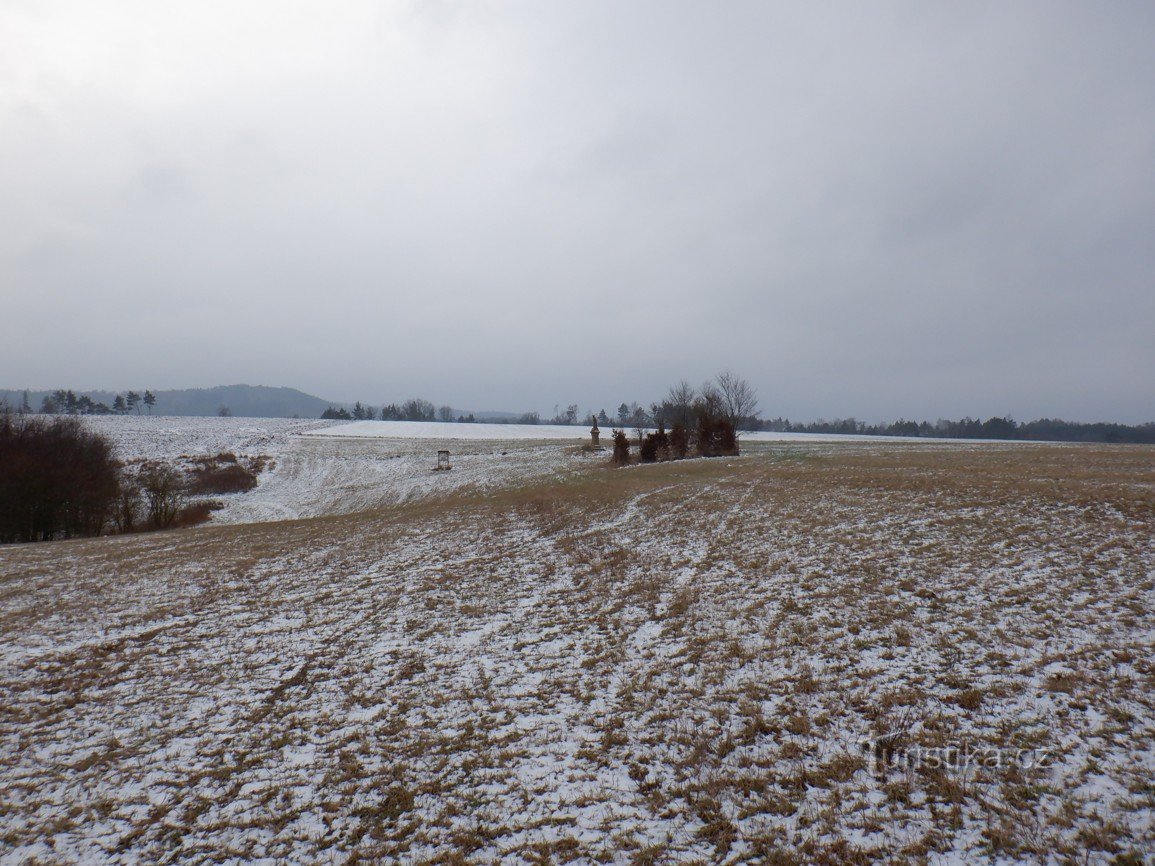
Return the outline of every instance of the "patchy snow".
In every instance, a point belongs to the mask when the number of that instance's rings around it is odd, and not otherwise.
[[[248,442],[278,462],[253,492],[229,500],[232,518],[327,514],[318,519],[23,546],[0,550],[0,862],[270,861],[667,862],[865,861],[1138,862],[1155,848],[1155,508],[1151,449],[818,442],[753,448],[746,457],[613,471],[561,443],[457,444],[451,473],[432,473],[436,439],[310,437],[270,425]],[[903,750],[972,747],[1046,755],[1036,766],[878,767],[863,741]],[[144,429],[132,418],[134,453],[160,455],[184,448],[178,425]]]

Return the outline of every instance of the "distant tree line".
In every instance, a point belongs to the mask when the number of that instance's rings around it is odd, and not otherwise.
[[[430,401],[418,398],[412,398],[399,405],[393,403],[386,405],[379,411],[373,406],[356,402],[351,410],[346,408],[329,406],[321,414],[321,419],[344,420],[397,420],[427,422],[434,421],[472,423],[476,421],[474,413],[455,415],[453,408],[446,405],[437,408]]]
[[[919,437],[1155,444],[1155,422],[1134,426],[1110,423],[1079,423],[1047,418],[1021,424],[1008,417],[993,417],[984,421],[967,417],[957,421],[918,422],[905,420],[872,425],[850,418],[798,423],[785,418],[759,419],[757,396],[748,381],[728,371],[696,388],[683,379],[671,388],[663,399],[645,406],[636,402],[623,402],[610,414],[606,409],[581,411],[577,403],[554,407],[553,415],[545,420],[536,410],[507,418],[487,419],[489,423],[542,424],[585,426],[596,420],[600,426],[632,430],[639,441],[644,438],[641,431],[679,426],[694,431],[699,415],[696,406],[707,405],[710,416],[724,417],[736,432],[751,431]],[[354,420],[455,421],[465,423],[477,421],[473,414],[458,414],[449,406],[436,407],[428,400],[413,398],[399,405],[391,403],[379,409],[359,402],[351,409],[329,406],[320,416],[325,419]]]
[[[895,422],[870,425],[852,418],[819,421],[807,423],[793,423],[788,419],[779,418],[763,421],[758,429],[781,432],[944,438],[1115,443],[1155,444],[1155,422],[1132,426],[1112,423],[1081,423],[1052,419],[1043,419],[1027,422],[1016,422],[1008,417],[993,417],[983,421],[967,417],[960,420],[939,420],[935,423],[900,420]]]
[[[38,412],[49,415],[122,415],[134,412],[140,414],[143,406],[150,415],[156,402],[156,395],[150,390],[146,390],[142,393],[130,390],[123,394],[117,393],[111,406],[103,402],[96,402],[86,395],[78,395],[72,390],[58,389],[45,396]],[[33,411],[28,403],[28,392],[25,391],[21,407],[16,411],[20,414],[29,414]]]
[[[643,429],[664,425],[671,428],[677,423],[690,428],[696,423],[694,405],[699,398],[712,407],[716,406],[736,430],[758,429],[757,402],[753,389],[745,379],[727,371],[696,389],[684,380],[671,390],[665,399],[646,408],[635,402],[621,404],[612,418],[604,408],[596,413],[589,409],[582,412],[577,402],[562,408],[555,404],[553,416],[544,421],[538,412],[532,411],[506,418],[486,419],[492,423],[586,426],[595,418],[600,425],[608,427],[615,423],[624,428]],[[328,406],[321,414],[321,419],[342,420],[377,420],[434,421],[472,423],[476,421],[474,414],[459,414],[447,404],[438,408],[428,400],[412,398],[399,405],[391,403],[378,410],[372,405],[356,402],[352,408]]]

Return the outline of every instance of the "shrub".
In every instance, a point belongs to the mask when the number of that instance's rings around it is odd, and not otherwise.
[[[119,470],[111,442],[105,437],[86,429],[78,419],[55,417],[51,419],[6,414],[0,416],[0,542],[27,542],[99,534],[103,531],[111,515],[119,489]]]
[[[697,452],[701,457],[735,456],[739,453],[736,433],[733,426],[727,419],[718,417],[707,411],[699,411],[696,441]]]
[[[241,465],[232,453],[221,453],[217,457],[200,460],[199,465],[191,469],[188,492],[193,495],[245,492],[256,487],[258,482],[256,473],[251,468]]]
[[[140,482],[145,498],[150,526],[155,529],[165,529],[174,525],[185,503],[186,483],[182,474],[171,466],[161,464],[149,466],[140,476]]]
[[[714,437],[714,420],[707,411],[700,411],[698,416],[695,439],[695,450],[700,457],[711,457],[716,455]]]
[[[629,439],[624,431],[620,429],[614,429],[612,434],[613,440],[613,452],[612,461],[614,465],[621,466],[627,465],[630,461],[630,443]]]
[[[672,429],[669,435],[669,444],[671,455],[673,459],[686,459],[689,449],[689,435],[687,430],[682,424],[677,424]]]
[[[659,428],[657,432],[652,435],[654,440],[656,451],[656,456],[658,460],[665,461],[670,459],[670,439],[664,428],[664,424],[659,423]]]
[[[139,482],[135,479],[122,475],[112,510],[112,521],[117,533],[123,534],[135,532],[140,528],[141,490]]]
[[[652,463],[657,461],[657,446],[654,440],[654,434],[649,434],[643,440],[640,446],[640,459],[642,463]]]
[[[670,459],[670,440],[663,427],[659,427],[658,431],[646,435],[640,447],[640,455],[642,463],[650,463]]]
[[[719,455],[730,456],[737,456],[739,452],[737,436],[733,424],[727,419],[722,418],[716,422],[716,444]]]
[[[175,525],[183,527],[198,525],[209,521],[212,512],[220,509],[224,506],[221,502],[213,500],[200,500],[182,507],[175,521]]]

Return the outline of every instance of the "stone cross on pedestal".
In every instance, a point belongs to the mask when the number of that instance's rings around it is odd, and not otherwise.
[[[590,433],[592,441],[592,445],[596,450],[601,448],[599,440],[600,436],[600,431],[598,425],[596,416],[592,416],[592,426]]]

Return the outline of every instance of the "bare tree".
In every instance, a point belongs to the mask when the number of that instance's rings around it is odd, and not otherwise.
[[[454,411],[452,407],[448,405],[443,405],[438,410],[438,419],[443,422],[450,422],[454,420]]]
[[[635,402],[630,405],[630,411],[629,422],[633,427],[637,436],[640,445],[644,438],[646,431],[650,423],[650,419],[643,407]]]
[[[680,425],[688,429],[692,426],[694,420],[693,407],[698,395],[695,389],[684,379],[670,388],[664,402],[665,421],[672,426]]]
[[[701,387],[694,404],[695,414],[699,416],[704,415],[709,418],[716,418],[724,415],[724,402],[720,391],[715,383],[707,381]]]
[[[430,401],[419,398],[412,398],[403,403],[399,410],[404,420],[413,421],[431,421],[435,420],[436,414],[436,408]]]
[[[720,403],[721,413],[737,429],[747,426],[757,413],[757,394],[747,380],[727,370],[717,375],[715,381],[717,396]]]
[[[63,537],[100,535],[113,508],[118,488],[119,473],[112,443],[101,435],[84,427],[77,419],[56,418],[49,421],[31,416],[0,412],[0,543],[40,541]]]
[[[140,484],[145,496],[150,524],[157,529],[163,529],[173,526],[185,501],[186,486],[184,476],[172,466],[160,464],[150,467],[140,474]]]

